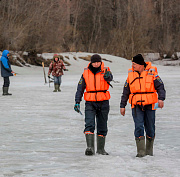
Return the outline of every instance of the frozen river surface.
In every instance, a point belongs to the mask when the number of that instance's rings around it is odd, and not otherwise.
[[[86,147],[85,138],[83,133],[84,125],[84,117],[77,113],[73,110],[74,100],[77,84],[83,72],[83,68],[87,66],[88,62],[80,59],[74,61],[73,56],[86,55],[85,53],[70,53],[72,54],[65,53],[70,57],[69,61],[72,65],[68,67],[69,71],[62,78],[62,92],[58,93],[53,93],[53,83],[50,88],[48,84],[44,84],[42,67],[25,67],[21,68],[12,66],[13,70],[19,75],[10,78],[11,83],[10,92],[14,95],[6,97],[0,95],[0,177],[9,177],[13,176],[22,177],[37,177],[41,176],[56,177],[118,177],[139,177],[143,176],[148,177],[178,177],[180,173],[180,90],[180,68],[172,66],[157,66],[160,76],[164,82],[167,93],[167,97],[165,103],[165,107],[156,111],[156,137],[154,145],[154,157],[147,156],[143,158],[136,158],[136,147],[133,133],[134,127],[130,106],[127,106],[125,118],[119,114],[119,104],[123,86],[127,76],[127,71],[131,66],[131,61],[108,55],[101,55],[105,58],[114,61],[111,63],[105,61],[105,65],[110,67],[114,76],[114,80],[120,81],[120,83],[113,83],[114,89],[110,88],[111,95],[110,106],[110,111],[108,125],[109,126],[106,144],[106,151],[111,155],[107,156],[96,155],[91,157],[83,155]],[[84,112],[84,100],[81,103],[81,111]],[[1,86],[3,81],[0,77]],[[47,74],[48,68],[45,69]]]

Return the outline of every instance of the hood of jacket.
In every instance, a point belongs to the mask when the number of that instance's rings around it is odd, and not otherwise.
[[[7,54],[9,54],[9,51],[8,50],[4,50],[2,54],[3,57],[7,57]]]

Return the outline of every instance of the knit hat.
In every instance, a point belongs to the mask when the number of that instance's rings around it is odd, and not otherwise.
[[[140,54],[137,55],[132,58],[132,62],[134,62],[140,65],[145,65],[144,59],[142,55]]]
[[[53,59],[58,58],[59,60],[59,55],[58,54],[54,54]]]
[[[58,54],[54,54],[54,57],[58,56]]]
[[[91,56],[91,63],[100,62],[101,62],[101,56],[97,54],[95,54]]]

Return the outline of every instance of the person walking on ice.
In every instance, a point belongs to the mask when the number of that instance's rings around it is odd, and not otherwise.
[[[85,151],[85,155],[95,155],[94,140],[95,122],[95,118],[96,116],[97,132],[97,153],[100,154],[104,155],[108,155],[104,148],[105,146],[105,140],[107,133],[108,130],[107,125],[109,109],[109,104],[110,94],[108,90],[109,89],[110,81],[112,81],[113,77],[113,76],[109,68],[110,67],[105,67],[103,62],[101,60],[101,56],[97,54],[96,54],[91,57],[91,61],[85,69],[84,67],[84,71],[78,84],[77,91],[75,95],[75,103],[74,110],[78,112],[80,112],[80,103],[82,100],[83,93],[84,94],[85,104],[85,126],[84,133],[86,138],[87,148]],[[84,93],[85,88],[86,92]]]
[[[68,71],[65,66],[62,59],[64,58],[61,56],[56,55],[58,54],[54,54],[53,59],[54,60],[50,63],[49,68],[48,74],[48,78],[50,78],[50,75],[52,71],[52,75],[54,78],[54,91],[52,92],[61,92],[60,86],[62,81],[63,70],[66,71]]]
[[[158,74],[156,67],[151,65],[151,62],[144,62],[144,58],[140,53],[132,58],[132,68],[128,70],[128,76],[126,82],[125,82],[123,91],[120,104],[120,111],[121,115],[125,116],[125,108],[128,98],[132,109],[132,115],[134,120],[135,128],[134,132],[137,149],[137,153],[136,157],[143,157],[147,155],[153,156],[153,145],[155,137],[155,113],[156,107],[163,108],[164,106],[165,94],[166,92],[162,81]],[[144,128],[146,133],[146,146],[145,143]]]

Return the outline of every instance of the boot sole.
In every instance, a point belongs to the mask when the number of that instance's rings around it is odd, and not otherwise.
[[[97,154],[102,155],[109,155],[107,152],[101,153],[96,152]]]

